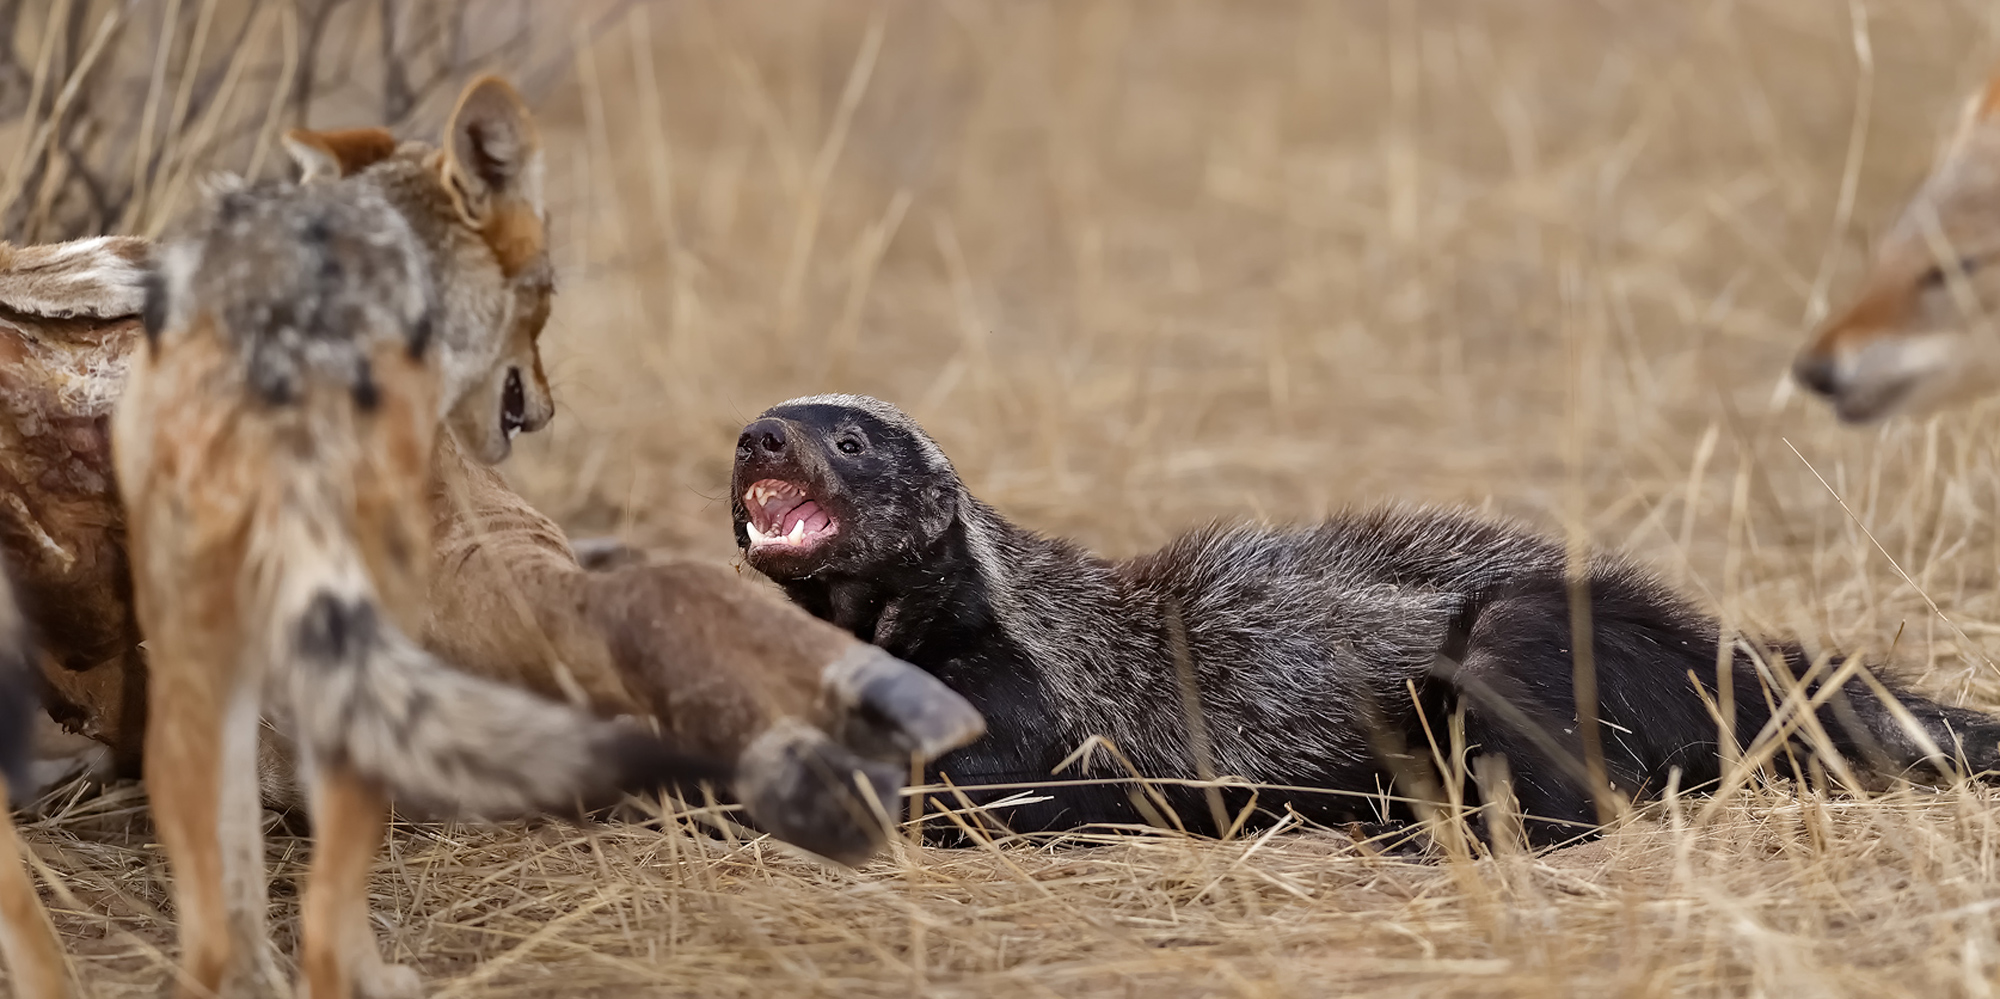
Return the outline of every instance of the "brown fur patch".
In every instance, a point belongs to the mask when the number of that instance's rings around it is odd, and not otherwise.
[[[291,129],[284,137],[287,144],[304,147],[329,159],[338,166],[338,176],[349,176],[391,156],[396,148],[396,140],[388,130],[377,127],[331,130]],[[308,169],[308,178],[313,172]]]
[[[1913,281],[1877,282],[1844,310],[1819,327],[1804,354],[1811,356],[1831,356],[1878,337],[1898,335],[1902,320],[1913,304],[1914,288]]]
[[[508,201],[497,206],[490,221],[481,231],[481,235],[492,249],[505,277],[511,279],[520,273],[544,252],[546,247],[546,230],[541,216],[532,206],[520,201]]]

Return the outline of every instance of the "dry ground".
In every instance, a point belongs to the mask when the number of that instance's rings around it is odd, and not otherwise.
[[[765,405],[812,390],[859,390],[897,400],[933,429],[977,492],[1027,524],[1131,554],[1213,516],[1300,518],[1389,497],[1479,504],[1637,551],[1740,627],[1892,654],[1944,697],[2000,707],[2000,474],[1986,411],[1853,432],[1784,388],[1783,364],[1918,174],[1965,90],[1995,62],[2000,9],[1970,0],[1416,0],[851,3],[845,1],[643,5],[579,52],[573,75],[548,99],[563,284],[549,348],[563,414],[511,466],[516,483],[581,534],[615,533],[660,550],[730,557],[724,489],[735,430]],[[1545,855],[1430,861],[1377,857],[1326,831],[1214,844],[1167,837],[961,851],[906,850],[854,872],[826,870],[774,846],[641,827],[399,828],[375,883],[385,936],[441,996],[1084,995],[1718,995],[1991,996],[2000,978],[2000,797],[1983,789],[1830,796],[1780,782],[1652,810],[1607,840]],[[97,996],[153,995],[166,973],[163,863],[131,788],[53,810],[26,834],[64,886],[56,916]],[[301,844],[274,841],[285,931]]]

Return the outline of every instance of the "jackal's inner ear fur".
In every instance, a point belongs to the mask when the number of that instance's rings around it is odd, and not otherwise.
[[[443,180],[463,218],[473,227],[484,228],[499,210],[498,202],[517,201],[539,217],[540,207],[539,175],[541,144],[531,113],[513,87],[498,77],[487,76],[473,82],[463,94],[452,117],[444,145]]]
[[[378,127],[322,131],[291,129],[283,136],[283,143],[301,169],[303,182],[338,179],[358,172],[392,155],[396,147],[395,138],[386,130]]]

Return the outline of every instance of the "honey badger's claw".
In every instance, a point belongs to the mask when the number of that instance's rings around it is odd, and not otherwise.
[[[873,646],[859,646],[826,669],[824,688],[841,703],[844,729],[837,733],[842,743],[857,751],[882,758],[918,754],[930,759],[973,742],[985,732],[985,720],[965,699],[930,674]]]
[[[579,565],[587,571],[605,571],[632,565],[641,565],[647,561],[647,554],[641,549],[627,544],[619,539],[606,537],[571,539],[570,544]]]

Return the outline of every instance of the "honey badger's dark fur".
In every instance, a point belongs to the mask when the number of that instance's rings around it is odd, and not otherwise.
[[[1176,663],[1173,613],[1181,620],[1215,773],[1265,783],[1348,793],[1261,792],[1258,807],[1332,821],[1377,817],[1368,798],[1411,770],[1383,754],[1400,746],[1429,757],[1424,719],[1442,742],[1446,717],[1463,707],[1467,744],[1506,757],[1531,840],[1550,843],[1595,825],[1596,807],[1576,763],[1585,758],[1575,721],[1570,603],[1563,546],[1511,524],[1450,510],[1397,507],[1347,513],[1309,527],[1219,526],[1192,532],[1153,554],[1116,562],[1015,526],[968,493],[939,447],[899,409],[868,397],[821,395],[770,408],[739,439],[732,491],[736,536],[751,562],[804,607],[946,680],[987,716],[988,735],[936,764],[958,784],[1041,782],[1090,735],[1108,736],[1147,777],[1196,777],[1198,763]],[[1627,560],[1599,553],[1586,570],[1603,760],[1613,786],[1634,798],[1661,790],[1676,767],[1684,789],[1719,779],[1718,728],[1702,697],[1716,698],[1717,623]],[[1845,756],[1893,771],[1925,765],[1923,749],[1858,680],[1819,710],[1819,719]],[[1048,788],[1053,800],[1008,809],[1004,818],[1017,832],[1142,819],[1129,787],[1101,784]],[[1934,741],[1978,772],[2000,764],[2000,722],[1892,688]],[[1752,738],[1771,717],[1755,654],[1739,648],[1731,666],[1737,738]],[[1168,799],[1190,830],[1215,831],[1199,790],[1174,790]],[[1765,646],[1767,663],[1802,671],[1810,661],[1795,645]],[[1126,776],[1100,753],[1089,777]]]

